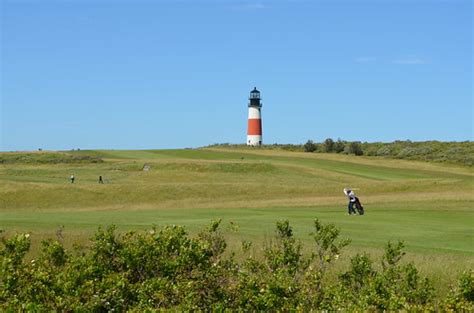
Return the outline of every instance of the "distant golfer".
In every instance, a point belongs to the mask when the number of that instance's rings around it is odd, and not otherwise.
[[[99,176],[98,184],[99,182],[99,184],[103,184],[103,181],[102,176]]]
[[[344,194],[348,197],[349,201],[348,206],[348,213],[349,215],[356,214],[356,212],[354,208],[354,204],[359,215],[364,215],[364,209],[358,197],[356,197],[353,191],[354,190],[352,190],[348,188],[344,188]]]
[[[74,183],[75,179],[74,175],[71,175],[70,178],[71,183]]]
[[[354,205],[356,201],[356,197],[354,193],[351,189],[347,188],[344,188],[344,194],[348,197],[349,201],[348,206],[348,213],[349,215],[354,214],[356,214],[356,212],[354,208]]]

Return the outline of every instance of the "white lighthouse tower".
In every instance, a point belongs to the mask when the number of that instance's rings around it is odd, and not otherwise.
[[[260,92],[255,87],[250,93],[248,108],[249,108],[248,119],[247,145],[252,146],[262,146],[262,132],[261,109],[262,105],[260,101],[261,100],[260,96]]]

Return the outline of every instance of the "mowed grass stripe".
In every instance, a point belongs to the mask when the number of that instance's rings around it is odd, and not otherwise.
[[[273,155],[269,154],[268,151],[260,151],[256,150],[252,151],[245,150],[241,151],[235,151],[212,149],[187,149],[185,150],[147,150],[142,151],[128,150],[106,151],[91,151],[94,156],[110,157],[115,158],[141,159],[148,160],[152,162],[157,160],[170,158],[179,159],[204,160],[266,161],[271,162],[277,161],[321,169],[344,174],[377,180],[389,180],[416,179],[434,177],[453,177],[466,176],[466,173],[435,172],[424,169],[411,169],[374,165],[368,165],[364,162],[360,163],[334,160],[334,157],[338,158],[338,155],[318,155],[312,158],[295,153],[290,157],[280,155],[278,152]],[[361,159],[368,159],[364,157],[355,157]],[[81,153],[86,153],[89,151],[81,151]],[[409,164],[414,162],[403,162]],[[404,164],[400,162],[396,164]]]
[[[452,177],[469,178],[465,174],[441,172],[422,169],[405,168],[374,165],[370,165],[363,163],[351,162],[335,160],[330,158],[339,157],[338,155],[313,155],[318,157],[311,158],[304,156],[304,157],[297,153],[290,157],[286,156],[282,156],[277,153],[274,155],[268,154],[268,150],[259,152],[258,150],[252,152],[244,151],[239,151],[235,152],[229,151],[221,151],[213,149],[209,150],[170,150],[156,153],[159,154],[168,155],[183,158],[206,160],[212,159],[225,160],[237,160],[278,162],[297,165],[350,175],[377,180],[390,180],[413,179],[436,177]],[[364,157],[354,157],[361,159],[367,159]],[[405,164],[410,164],[410,162],[405,162]]]
[[[354,246],[381,247],[389,240],[404,240],[411,251],[422,252],[447,252],[474,255],[472,229],[473,211],[449,209],[451,210],[420,209],[419,206],[429,207],[430,203],[414,203],[412,208],[403,203],[400,207],[396,205],[373,204],[365,216],[346,216],[344,207],[334,206],[310,207],[306,208],[240,209],[183,209],[131,211],[49,212],[0,212],[1,227],[8,230],[36,230],[53,229],[61,225],[71,229],[88,229],[92,232],[99,225],[117,224],[122,230],[141,228],[149,228],[154,224],[159,225],[182,224],[193,232],[205,226],[213,219],[223,219],[225,223],[233,222],[239,226],[242,233],[255,238],[261,238],[273,233],[274,225],[277,220],[288,219],[294,227],[298,237],[304,240],[306,235],[312,231],[312,220],[317,217],[326,222],[334,223],[341,228],[344,235],[352,239]]]
[[[435,177],[451,178],[470,179],[474,179],[474,168],[462,167],[452,165],[403,160],[385,159],[378,157],[371,157],[321,153],[308,153],[281,151],[262,150],[255,149],[250,152],[246,151],[241,151],[233,152],[249,159],[281,160],[288,162],[304,164],[311,166],[319,165],[321,168],[348,173],[353,173],[352,169],[344,170],[358,165],[361,169],[374,169],[382,174],[387,170],[387,174],[394,173],[397,180],[396,173],[401,173],[402,177],[398,178],[412,178]],[[228,153],[233,151],[228,149],[218,149],[214,148],[209,150],[219,153]],[[380,178],[378,174],[374,178]],[[369,176],[374,176],[372,175],[369,170]],[[381,178],[388,179],[386,176]],[[361,176],[365,176],[363,172]]]

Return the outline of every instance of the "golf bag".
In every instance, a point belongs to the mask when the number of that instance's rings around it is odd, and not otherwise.
[[[358,197],[355,197],[355,205],[356,209],[359,214],[360,215],[364,215],[364,209],[361,203],[360,202]]]

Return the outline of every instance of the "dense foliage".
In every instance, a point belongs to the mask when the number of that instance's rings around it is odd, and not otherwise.
[[[474,141],[454,142],[426,141],[420,142],[413,142],[409,140],[401,141],[398,140],[390,143],[376,142],[371,143],[367,142],[353,141],[347,141],[339,139],[335,142],[332,138],[328,138],[319,144],[309,139],[304,145],[280,144],[266,145],[261,148],[268,149],[279,149],[291,151],[326,153],[335,153],[361,155],[382,157],[389,158],[404,159],[426,161],[441,162],[471,166],[474,166]],[[216,146],[237,147],[241,148],[247,146],[241,145],[237,145],[221,144]],[[255,147],[249,147],[246,149],[255,149]]]
[[[148,233],[130,232],[123,235],[118,234],[113,226],[98,230],[93,238],[89,249],[66,250],[60,242],[51,240],[43,241],[41,253],[30,261],[25,256],[30,248],[29,234],[19,234],[10,238],[3,238],[0,250],[0,311],[140,311],[159,310],[188,311],[192,310],[217,311],[339,311],[375,311],[396,310],[419,311],[472,311],[474,307],[474,279],[472,271],[464,273],[445,299],[435,299],[431,281],[420,275],[414,264],[400,263],[404,254],[403,243],[388,243],[379,265],[375,264],[367,254],[358,254],[350,260],[350,267],[335,280],[327,280],[328,269],[339,260],[343,249],[350,241],[339,238],[339,230],[332,224],[324,225],[316,218],[312,235],[314,242],[313,251],[308,255],[303,253],[302,244],[294,237],[292,228],[287,221],[277,222],[276,237],[264,246],[262,256],[258,258],[253,255],[251,242],[243,242],[239,255],[226,251],[226,243],[220,231],[220,221],[213,221],[208,228],[192,238],[181,226],[171,226],[151,229]]]

